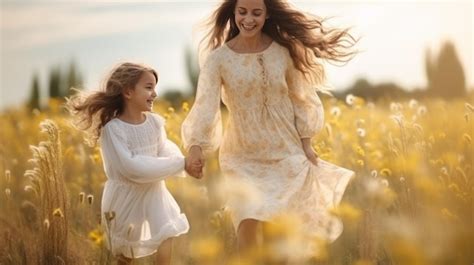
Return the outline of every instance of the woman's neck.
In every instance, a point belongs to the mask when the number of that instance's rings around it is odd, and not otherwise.
[[[119,119],[128,123],[134,124],[138,124],[143,123],[146,118],[145,117],[144,113],[140,111],[133,111],[127,108],[126,107],[123,113],[119,115]]]
[[[260,51],[266,47],[271,40],[270,38],[262,33],[261,33],[251,37],[242,37],[240,34],[236,36],[233,42],[234,43],[230,43],[232,48],[235,50],[242,52],[256,52]]]

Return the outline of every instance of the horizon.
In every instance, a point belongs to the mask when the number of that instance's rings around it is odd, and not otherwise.
[[[1,92],[0,110],[20,104],[28,99],[33,75],[36,71],[39,75],[42,98],[47,91],[48,75],[51,68],[57,65],[66,69],[72,60],[76,61],[77,68],[83,77],[85,89],[95,89],[104,75],[118,62],[128,60],[146,63],[158,70],[160,78],[157,88],[159,96],[175,87],[182,92],[190,88],[185,71],[184,60],[184,50],[188,45],[195,51],[198,38],[197,25],[211,13],[216,3],[207,1],[151,2],[132,3],[127,1],[119,2],[92,1],[84,2],[7,2],[1,2]],[[442,44],[448,40],[453,42],[464,70],[467,90],[474,87],[472,3],[468,1],[446,2],[406,1],[401,3],[361,1],[347,2],[328,2],[292,1],[297,8],[325,17],[333,17],[327,25],[341,27],[353,26],[352,33],[361,39],[357,46],[362,52],[344,67],[326,65],[327,78],[337,91],[342,91],[353,85],[360,78],[366,79],[372,84],[395,83],[408,90],[426,87],[427,83],[424,67],[424,58],[426,50],[430,49],[432,53],[437,54]]]

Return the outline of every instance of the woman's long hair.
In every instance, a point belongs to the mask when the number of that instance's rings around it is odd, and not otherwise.
[[[113,69],[106,80],[102,90],[90,93],[79,91],[71,97],[66,99],[66,108],[73,117],[73,125],[77,128],[86,132],[86,140],[89,145],[94,145],[100,136],[101,130],[105,124],[114,118],[120,115],[124,110],[125,105],[123,95],[126,89],[134,89],[143,73],[148,72],[152,73],[158,82],[158,76],[155,70],[146,66],[138,64],[126,62],[120,64]]]
[[[324,71],[322,66],[317,62],[315,58],[325,59],[329,61],[340,62],[344,63],[350,60],[356,52],[351,49],[357,41],[349,34],[348,29],[330,29],[323,27],[323,20],[309,14],[305,14],[292,8],[285,0],[264,0],[268,16],[263,27],[262,32],[270,36],[274,41],[287,48],[296,68],[305,74],[317,73],[317,78],[320,82],[324,77]],[[236,6],[237,0],[225,0],[214,12],[208,23],[211,28],[207,34],[203,41],[207,41],[207,48],[213,50],[238,35],[239,31],[235,21],[234,11]]]

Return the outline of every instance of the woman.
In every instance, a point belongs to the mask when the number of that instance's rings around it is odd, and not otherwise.
[[[244,250],[256,243],[257,227],[263,222],[270,221],[279,214],[291,212],[299,216],[308,234],[334,241],[342,231],[341,221],[327,213],[328,208],[336,206],[340,201],[348,183],[354,172],[319,159],[311,145],[311,138],[324,126],[323,107],[314,86],[324,81],[324,71],[317,59],[345,61],[354,54],[349,50],[356,41],[344,30],[327,30],[323,28],[320,20],[309,17],[289,6],[284,0],[235,0],[223,2],[216,10],[211,20],[212,28],[208,35],[211,52],[201,70],[194,105],[182,125],[182,139],[191,164],[204,164],[204,155],[215,150],[220,146],[220,166],[225,177],[234,182],[239,182],[255,191],[259,200],[230,197],[227,204],[237,231],[239,249]],[[221,98],[229,112],[229,120],[222,140],[220,106]]]

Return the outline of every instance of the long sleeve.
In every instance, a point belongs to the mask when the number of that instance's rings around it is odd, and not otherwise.
[[[188,115],[182,125],[181,131],[184,147],[187,151],[192,145],[199,145],[205,154],[215,151],[219,147],[222,135],[222,125],[220,108],[221,96],[221,88],[222,82],[219,67],[219,61],[216,53],[211,53],[208,57],[199,75],[196,98],[194,103]]]
[[[290,57],[286,77],[289,93],[289,95],[293,105],[295,116],[295,126],[301,138],[311,138],[323,128],[324,122],[324,109],[315,87],[311,85],[311,82],[305,78],[304,74],[302,73],[294,67],[292,59]]]
[[[178,157],[182,156],[182,153],[178,146],[173,142],[171,140],[167,139],[167,135],[164,127],[162,127],[161,134],[162,143],[159,150],[158,155],[158,157]],[[179,177],[185,177],[184,171],[180,171],[175,174],[172,176]]]
[[[165,179],[167,177],[176,175],[184,169],[184,156],[177,154],[173,156],[161,157],[157,157],[133,154],[128,148],[126,144],[126,140],[121,136],[117,128],[110,124],[107,124],[102,131],[101,140],[101,146],[104,159],[109,162],[111,167],[118,171],[123,176],[136,183],[150,183]]]

